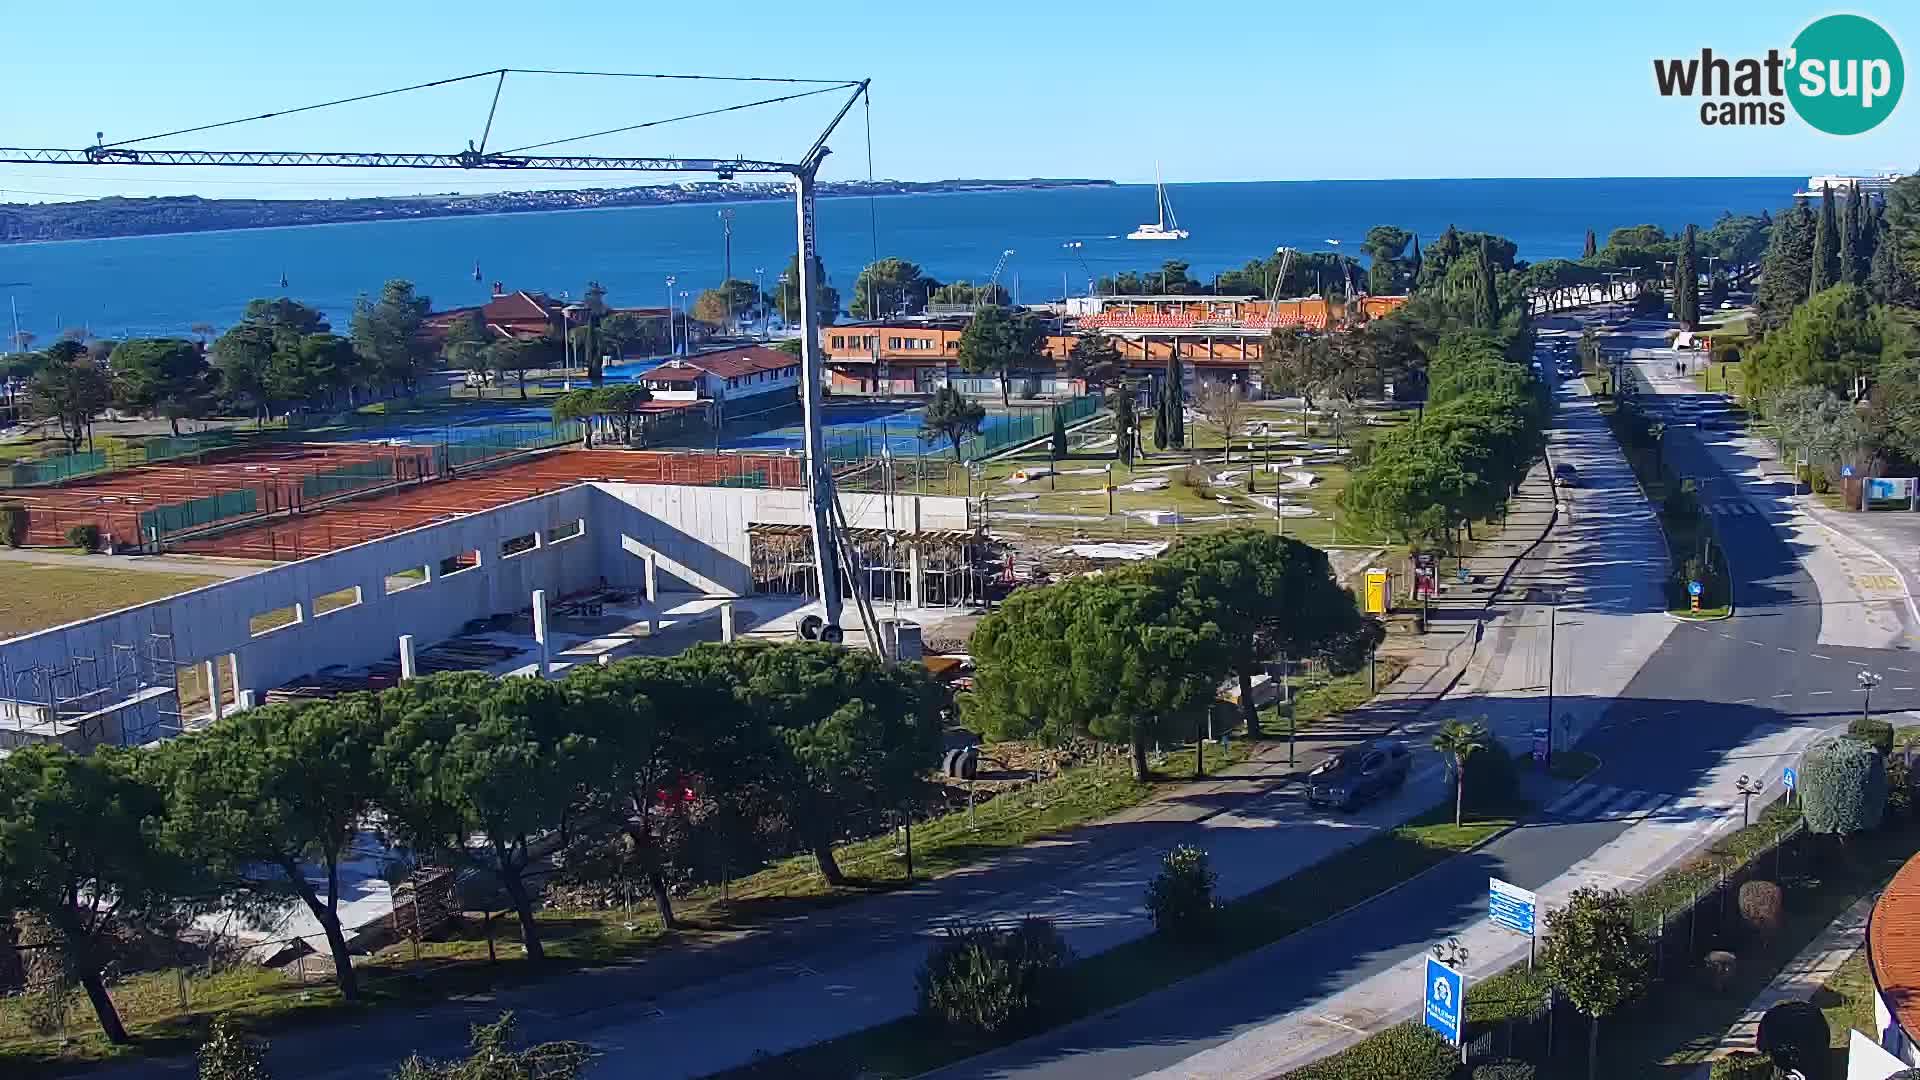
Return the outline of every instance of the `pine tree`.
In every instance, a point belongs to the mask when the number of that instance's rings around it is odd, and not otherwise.
[[[1831,186],[1823,186],[1821,208],[1815,228],[1811,265],[1809,295],[1816,294],[1836,283],[1839,251],[1837,222]]]
[[[1696,330],[1699,325],[1699,284],[1697,241],[1697,227],[1690,223],[1686,228],[1677,266],[1674,294],[1675,318],[1688,330]]]
[[[1814,214],[1804,200],[1800,200],[1776,220],[1771,231],[1768,249],[1763,257],[1760,280],[1755,301],[1763,325],[1772,327],[1784,324],[1794,308],[1805,301],[1811,293],[1810,283],[1813,259]]]
[[[1863,224],[1861,218],[1862,210],[1861,193],[1857,184],[1849,188],[1849,195],[1841,211],[1838,250],[1838,282],[1850,285],[1862,284],[1864,267],[1860,258],[1860,232]]]
[[[1497,327],[1499,308],[1496,283],[1487,241],[1483,236],[1477,254],[1478,263],[1473,281],[1473,324],[1476,328],[1491,331]]]
[[[1597,254],[1597,243],[1596,234],[1593,229],[1589,228],[1585,234],[1585,241],[1584,245],[1583,258],[1594,258]]]

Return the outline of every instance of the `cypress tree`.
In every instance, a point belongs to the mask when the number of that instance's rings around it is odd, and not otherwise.
[[[1910,305],[1915,299],[1912,281],[1898,255],[1885,219],[1883,205],[1876,216],[1874,249],[1867,281],[1868,290],[1878,304]]]
[[[1583,258],[1593,258],[1597,253],[1597,244],[1596,233],[1592,228],[1586,229]]]
[[[1473,323],[1476,328],[1491,331],[1497,327],[1499,308],[1496,283],[1487,240],[1483,237],[1480,242],[1477,257],[1478,263],[1473,281]]]
[[[1688,330],[1696,330],[1699,324],[1699,295],[1698,278],[1697,227],[1690,223],[1686,228],[1682,246],[1676,268],[1676,277],[1674,294],[1675,318]]]
[[[1768,249],[1763,257],[1760,280],[1756,293],[1756,304],[1764,324],[1770,327],[1783,325],[1794,308],[1805,301],[1811,293],[1810,283],[1813,259],[1814,215],[1804,199],[1776,219],[1770,234]]]
[[[1836,283],[1838,279],[1838,228],[1831,185],[1823,185],[1822,204],[1815,228],[1811,263],[1809,296],[1820,292]]]
[[[1156,449],[1164,450],[1168,445],[1168,434],[1172,423],[1167,408],[1168,395],[1163,375],[1162,384],[1155,398],[1155,421],[1153,439]],[[1169,361],[1170,366],[1174,361],[1171,355]],[[1172,347],[1177,348],[1177,341]]]
[[[1408,285],[1409,294],[1414,292],[1421,275],[1422,259],[1419,239],[1416,233],[1413,238],[1409,262]]]
[[[1184,448],[1184,399],[1182,383],[1182,367],[1176,348],[1169,356],[1165,385],[1163,407],[1168,428],[1167,441],[1175,448]]]
[[[1859,240],[1862,225],[1861,216],[1861,193],[1858,185],[1853,185],[1841,212],[1838,249],[1838,282],[1856,286],[1862,283],[1863,273]]]

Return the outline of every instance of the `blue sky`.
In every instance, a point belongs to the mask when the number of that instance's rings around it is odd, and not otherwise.
[[[873,174],[897,178],[1085,176],[1148,181],[1158,158],[1169,182],[1466,176],[1779,175],[1920,168],[1920,101],[1906,101],[1874,132],[1846,139],[1822,135],[1793,119],[1785,128],[1703,128],[1694,103],[1657,96],[1650,68],[1654,56],[1763,54],[1830,9],[1799,3],[1444,3],[1379,0],[1364,4],[1022,4],[988,0],[938,10],[895,2],[670,4],[338,1],[296,6],[200,0],[181,5],[85,0],[77,4],[12,5],[6,16],[8,60],[0,69],[0,143],[82,147],[101,129],[110,141],[499,66],[872,78]],[[0,202],[108,194],[358,195],[565,185],[567,180],[491,175],[66,168],[0,165]],[[458,150],[480,133],[492,87],[475,84],[165,141],[153,146],[282,149]],[[762,86],[515,77],[508,82],[491,146],[507,148],[779,93]],[[821,99],[576,145],[581,152],[797,156],[833,109]],[[861,111],[836,136],[830,178],[868,174]],[[1851,9],[1879,20],[1915,55],[1920,8],[1881,2]]]

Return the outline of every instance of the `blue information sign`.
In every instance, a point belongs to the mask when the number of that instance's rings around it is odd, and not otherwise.
[[[1841,471],[1841,476],[1844,478],[1850,478],[1855,475],[1853,467],[1850,465],[1843,465]]]
[[[1451,1044],[1458,1045],[1461,1037],[1461,1022],[1464,999],[1464,975],[1430,955],[1427,959],[1423,992],[1425,1025],[1441,1034]]]
[[[1687,585],[1688,595],[1697,597],[1703,594],[1703,584],[1696,580],[1690,580]]]
[[[1786,790],[1790,792],[1795,789],[1797,781],[1797,772],[1795,768],[1791,767],[1787,767],[1783,769],[1783,783]]]
[[[1489,878],[1489,921],[1495,925],[1530,937],[1534,935],[1536,924],[1537,899],[1534,893],[1496,878]]]

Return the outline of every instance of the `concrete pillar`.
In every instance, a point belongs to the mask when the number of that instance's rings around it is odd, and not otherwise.
[[[545,590],[535,590],[532,594],[532,601],[534,636],[538,647],[539,657],[538,674],[543,678],[551,677],[551,664],[547,630],[547,607]]]
[[[240,655],[236,652],[226,655],[230,675],[235,694],[232,711],[240,711],[251,706],[251,692],[242,689],[245,685]]]
[[[649,604],[657,602],[657,554],[649,553],[643,556],[645,580],[645,597]]]
[[[207,685],[211,716],[213,720],[217,721],[224,717],[217,659],[203,662],[203,673]]]
[[[730,643],[736,640],[735,607],[734,602],[730,600],[722,602],[720,608],[722,643]]]
[[[403,682],[416,678],[417,673],[414,644],[414,638],[410,633],[399,637],[399,649],[400,677]]]
[[[922,551],[918,543],[909,547],[909,597],[911,606],[919,608],[924,606],[924,589]]]

